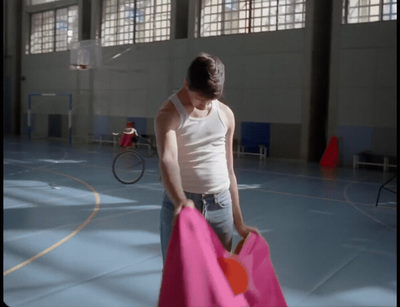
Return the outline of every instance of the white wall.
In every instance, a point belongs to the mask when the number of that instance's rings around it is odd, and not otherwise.
[[[307,6],[307,20],[305,29],[195,39],[191,33],[187,39],[174,39],[170,41],[103,48],[103,65],[101,69],[86,71],[69,71],[69,51],[36,55],[22,55],[22,74],[26,79],[21,86],[22,108],[22,123],[26,113],[25,97],[31,92],[69,92],[73,94],[75,135],[93,133],[93,117],[103,115],[113,117],[111,129],[118,129],[119,121],[123,127],[126,117],[148,117],[148,133],[152,134],[152,121],[159,106],[170,94],[181,86],[190,60],[200,51],[214,53],[222,59],[226,67],[225,100],[235,112],[238,125],[243,121],[256,121],[273,123],[280,131],[271,132],[271,156],[281,156],[298,159],[307,159],[308,147],[310,100],[312,86],[311,71],[313,52],[311,48],[313,25],[311,13],[314,0],[309,0]],[[374,136],[371,143],[384,143],[390,153],[395,153],[396,107],[396,31],[397,21],[352,25],[341,25],[341,1],[333,1],[329,92],[328,137],[335,135],[344,127],[355,126],[369,127],[382,137]],[[28,14],[23,14],[23,28],[26,32]],[[189,30],[193,21],[193,14],[189,14]],[[350,151],[343,160],[349,162]],[[363,150],[363,143],[360,147],[352,150]],[[96,9],[95,5],[92,1],[92,10]],[[120,57],[111,58],[120,53]]]

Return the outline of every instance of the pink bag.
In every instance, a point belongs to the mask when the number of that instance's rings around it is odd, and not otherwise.
[[[159,299],[159,307],[172,306],[176,307],[193,306],[225,306],[229,307],[244,306],[287,306],[277,278],[270,259],[269,248],[265,240],[256,233],[251,233],[246,239],[239,242],[235,252],[238,255],[232,254],[225,250],[214,231],[201,214],[195,209],[184,207],[178,216],[172,233],[165,264]]]

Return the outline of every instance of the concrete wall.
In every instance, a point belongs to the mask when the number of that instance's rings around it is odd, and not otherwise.
[[[325,7],[316,5],[316,0],[307,0],[306,28],[302,29],[206,38],[196,38],[193,32],[196,6],[191,0],[188,7],[179,0],[173,4],[179,12],[172,15],[177,17],[172,22],[173,37],[178,37],[169,41],[102,48],[102,67],[96,70],[74,71],[69,69],[69,51],[27,56],[21,51],[21,74],[25,80],[20,83],[20,101],[12,100],[12,105],[21,105],[20,117],[22,134],[26,133],[26,98],[30,92],[67,92],[73,94],[73,133],[76,137],[92,134],[97,127],[94,120],[98,117],[108,118],[107,129],[111,131],[120,130],[128,117],[147,117],[147,131],[141,133],[153,134],[153,118],[160,104],[172,93],[181,87],[189,63],[198,52],[205,51],[218,55],[226,65],[226,82],[224,100],[235,111],[239,134],[240,121],[271,122],[271,156],[318,161],[322,152],[317,147],[324,148],[331,135],[341,135],[343,143],[342,161],[349,165],[353,152],[365,150],[366,143],[374,152],[383,149],[390,154],[396,154],[396,32],[397,21],[350,25],[341,25],[341,1],[328,1],[330,13]],[[98,36],[98,14],[101,1],[95,0],[80,6],[91,10],[90,31],[91,38]],[[372,132],[355,141],[351,130],[367,126]],[[29,14],[22,11],[22,49],[24,48]],[[314,119],[322,112],[319,102],[326,106],[327,112],[320,121]],[[178,25],[187,25],[188,31],[178,30]],[[346,150],[347,143],[360,145]],[[320,82],[321,76],[325,76],[326,87]],[[316,132],[323,128],[322,139]],[[83,37],[88,34],[87,23]]]
[[[340,25],[341,15],[340,7],[335,6],[333,12],[333,25],[331,51],[329,110],[328,131],[329,135],[336,135],[340,137],[341,158],[344,164],[350,164],[354,153],[368,150],[378,154],[396,156],[397,150],[397,43],[396,33],[397,29],[397,22],[382,22],[346,25]]]

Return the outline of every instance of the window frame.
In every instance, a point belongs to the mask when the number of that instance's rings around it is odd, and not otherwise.
[[[24,4],[27,6],[34,6],[46,4],[50,4],[61,1],[63,0],[24,0]],[[33,4],[31,3],[34,2]]]
[[[288,3],[288,0],[272,0],[267,3],[261,3],[255,0],[219,0],[217,4],[212,5],[211,1],[208,5],[205,0],[199,0],[199,15],[196,36],[200,37],[221,36],[235,34],[248,34],[273,31],[293,29],[300,29],[305,27],[306,17],[306,0],[292,0],[292,3]],[[231,19],[226,15],[233,11],[244,12],[245,18]],[[242,21],[242,26],[234,28],[226,27],[226,21],[231,22],[235,21],[239,23]],[[283,10],[291,6],[294,8],[292,12]],[[217,12],[213,14],[208,12],[214,7]],[[213,30],[205,30],[205,27],[213,27]],[[272,20],[272,22],[265,23],[265,20]],[[213,15],[216,21],[211,21]],[[302,16],[299,22],[297,16]],[[300,11],[295,10],[300,7]],[[265,15],[266,11],[268,15]]]
[[[28,16],[28,28],[29,30],[27,34],[25,48],[25,54],[30,55],[65,51],[70,50],[70,44],[74,41],[78,40],[79,36],[79,8],[78,1],[62,1],[57,0],[55,1],[42,4],[32,5],[25,5],[24,9]],[[66,36],[60,35],[57,25],[57,13],[66,9],[67,15],[66,14],[67,27]],[[34,33],[33,18],[40,15],[41,22],[40,30]],[[43,29],[43,14],[48,14],[52,15],[51,19],[51,23],[46,24],[48,29]],[[41,33],[38,38],[40,42],[38,43],[39,47],[35,46],[33,35],[36,33]],[[75,11],[75,26],[69,20],[71,11]],[[46,36],[42,36],[44,31],[46,31],[51,34]],[[43,38],[47,38],[47,42],[43,42]],[[69,35],[69,31],[72,31],[72,36]],[[47,46],[43,46],[44,43],[50,44]],[[61,39],[63,36],[65,40]]]
[[[397,20],[397,4],[397,0],[375,0],[379,3],[376,4],[370,2],[374,0],[358,0],[358,4],[351,7],[349,7],[352,1],[353,0],[342,0],[342,24],[347,25],[365,23],[386,21]],[[352,8],[359,11],[361,10],[368,11],[368,14],[362,14],[358,13],[358,15],[354,17],[351,17],[350,9]],[[390,12],[394,5],[396,8],[396,12],[394,13],[385,14],[384,10],[385,6],[390,7]],[[377,7],[379,10],[378,14],[372,15],[370,13],[372,7]],[[363,1],[365,3],[359,3]]]
[[[140,0],[114,0],[115,3],[109,3],[113,0],[102,0],[102,13],[100,31],[101,42],[103,47],[112,46],[146,43],[171,40],[171,27],[172,5],[171,0],[146,0],[151,5],[146,5],[146,1]],[[127,19],[132,19],[132,24],[129,29],[129,20],[127,25],[125,24]],[[159,27],[151,26],[157,23],[164,26]],[[126,7],[130,5],[130,9],[121,9]]]

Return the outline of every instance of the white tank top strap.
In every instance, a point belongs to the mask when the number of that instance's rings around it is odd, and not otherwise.
[[[218,100],[214,100],[213,103],[213,107],[215,107],[216,113],[218,117],[224,128],[226,128],[226,125],[221,116],[220,107],[219,109],[219,104]]]
[[[176,94],[174,94],[170,96],[169,99],[173,104],[177,110],[180,116],[180,127],[182,127],[182,126],[185,121],[189,116],[186,111],[184,107],[179,99]]]

